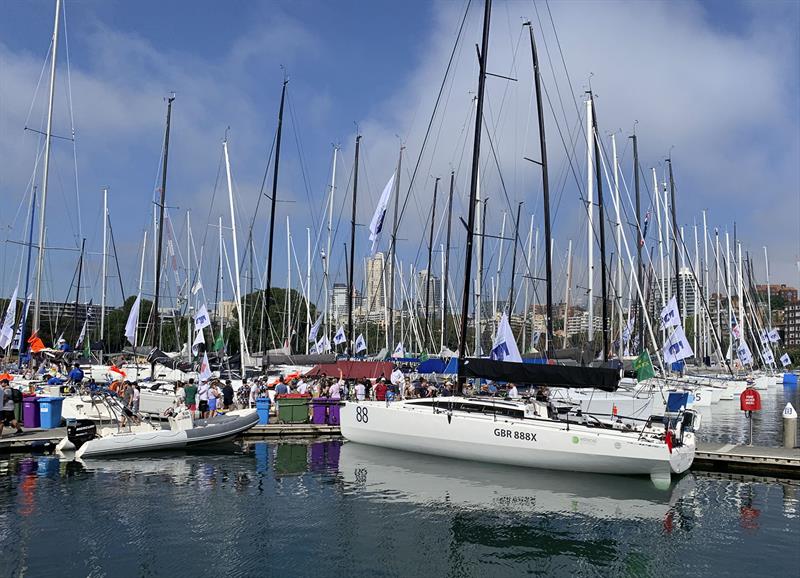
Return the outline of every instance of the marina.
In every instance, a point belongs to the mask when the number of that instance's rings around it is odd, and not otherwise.
[[[0,576],[459,576],[780,576],[800,573],[800,224],[800,117],[792,104],[800,101],[800,6],[792,2],[652,2],[459,0],[435,3],[199,2],[188,12],[180,2],[45,1],[3,5],[0,32],[0,469]]]

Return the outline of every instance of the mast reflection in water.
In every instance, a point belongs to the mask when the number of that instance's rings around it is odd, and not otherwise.
[[[17,457],[0,461],[0,576],[279,575],[492,575],[596,573],[672,576],[708,572],[736,575],[796,570],[799,559],[800,511],[797,482],[745,481],[691,474],[676,481],[668,491],[659,491],[646,479],[540,471],[450,460],[333,441],[310,443],[226,445],[215,450],[76,462],[49,456]]]

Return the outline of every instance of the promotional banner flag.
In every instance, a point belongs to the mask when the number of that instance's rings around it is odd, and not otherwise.
[[[340,326],[335,335],[333,340],[335,345],[339,345],[345,342],[346,340],[345,331],[344,333],[344,328]]]
[[[22,315],[17,325],[13,343],[12,348],[18,351],[22,349],[21,344],[22,332],[27,316],[29,309],[30,304],[32,300],[32,295],[28,295],[24,303]]]
[[[522,359],[513,335],[507,315],[504,311],[501,317],[497,332],[490,355],[490,359],[502,361],[517,362],[521,363]]]
[[[774,356],[772,352],[769,348],[765,348],[762,352],[762,357],[765,363],[769,365],[771,365],[775,363],[775,361]]]
[[[197,333],[192,345],[192,352],[196,357],[199,353],[199,345],[205,343],[205,339],[201,328]]]
[[[317,343],[317,353],[327,352],[331,350],[330,342],[327,337],[328,336],[323,336]]]
[[[737,356],[741,363],[747,365],[751,365],[753,361],[752,355],[751,351],[746,343],[743,340],[740,345],[736,348]]]
[[[401,341],[396,346],[392,355],[393,358],[400,358],[405,357],[405,353],[404,348],[402,341]]]
[[[664,362],[670,364],[692,356],[694,353],[684,332],[683,328],[679,325],[673,332],[667,340],[664,346],[663,351]]]
[[[195,331],[203,330],[202,329],[211,325],[211,323],[207,309],[205,304],[200,306],[200,307],[194,317],[194,327]]]
[[[633,367],[637,374],[637,381],[641,382],[642,381],[654,377],[655,374],[651,359],[648,351],[644,350],[633,362]]]
[[[323,316],[324,315],[320,314],[314,323],[309,332],[308,341],[312,341],[316,342],[317,337],[319,329],[321,325]]]
[[[374,253],[377,241],[382,230],[383,223],[391,195],[394,185],[396,174],[393,174],[383,191],[369,226],[370,235],[369,238],[372,243],[371,251]]]
[[[735,314],[731,313],[731,332],[736,339],[740,339],[741,338],[739,326],[737,322]]]
[[[12,342],[14,335],[14,325],[16,312],[17,298],[17,290],[16,287],[9,302],[3,322],[0,328],[0,348],[5,349]]]
[[[356,354],[357,353],[368,350],[367,349],[367,347],[365,339],[363,335],[364,334],[359,334],[359,335],[356,340],[355,347]]]
[[[762,331],[759,336],[760,337],[760,341],[762,345],[765,345],[769,343],[769,339],[768,332],[766,331]]]
[[[660,317],[661,323],[660,328],[667,328],[673,326],[681,326],[681,320],[677,304],[677,300],[675,296],[673,296],[661,312]]]
[[[770,342],[776,343],[780,341],[780,334],[778,330],[777,329],[773,329],[769,332],[768,337]]]
[[[210,366],[206,352],[203,356],[199,371],[199,381],[208,381],[212,376]]]
[[[780,360],[782,364],[783,368],[788,366],[792,363],[790,357],[788,353],[785,353],[781,356]]]

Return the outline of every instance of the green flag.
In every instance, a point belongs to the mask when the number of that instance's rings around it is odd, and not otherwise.
[[[224,341],[222,335],[218,335],[214,343],[214,349],[215,351],[219,351],[223,349],[224,347]]]
[[[637,381],[640,382],[655,376],[654,370],[649,353],[646,349],[633,361],[633,367],[637,373]]]
[[[429,359],[429,356],[427,352],[425,351],[423,351],[419,358],[421,361],[425,361]]]
[[[84,338],[84,355],[87,359],[91,357],[91,350],[89,341],[88,336]]]

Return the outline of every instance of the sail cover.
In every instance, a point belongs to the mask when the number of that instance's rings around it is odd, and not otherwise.
[[[556,365],[524,364],[479,358],[468,358],[458,365],[459,378],[480,378],[520,384],[559,387],[586,388],[594,388],[606,391],[616,391],[620,380],[620,372],[616,369]]]

